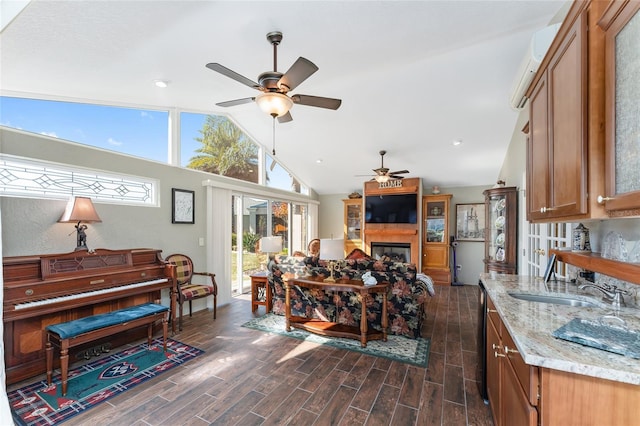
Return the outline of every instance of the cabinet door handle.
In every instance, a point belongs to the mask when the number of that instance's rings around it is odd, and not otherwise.
[[[510,349],[509,347],[505,345],[504,350],[505,354],[514,353],[519,353],[518,351],[514,349]]]
[[[543,249],[537,249],[533,251],[536,252],[534,253],[544,256],[545,254],[545,250]]]
[[[602,195],[598,195],[597,200],[597,201],[599,204],[603,204],[604,202],[609,201],[614,199],[614,197],[603,197]]]
[[[487,312],[490,313],[496,313],[499,311],[487,308]]]
[[[500,357],[506,357],[506,355],[498,353],[496,350],[494,353],[494,356],[495,358]]]
[[[541,207],[540,209],[540,213],[545,213],[546,211],[546,207]]]
[[[501,346],[497,345],[495,344],[496,343],[492,344],[492,349],[496,350],[500,350],[501,348]]]

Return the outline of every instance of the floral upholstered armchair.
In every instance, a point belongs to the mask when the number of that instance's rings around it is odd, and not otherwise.
[[[367,270],[379,282],[386,281],[391,284],[387,296],[387,305],[389,333],[414,338],[420,337],[424,316],[424,303],[427,295],[432,293],[424,279],[418,279],[415,264],[367,259],[344,260],[344,267],[337,272],[337,278],[359,279]],[[334,292],[317,289],[309,289],[299,286],[293,286],[290,293],[292,315],[321,319],[351,325],[358,325],[361,314],[361,305],[355,294],[347,292]],[[267,279],[272,290],[273,313],[285,315],[285,293],[284,282],[288,277],[301,276],[313,276],[328,277],[330,273],[323,261],[319,261],[315,258],[299,258],[279,256],[277,266]],[[380,330],[383,298],[381,294],[370,294],[366,299],[369,326]]]

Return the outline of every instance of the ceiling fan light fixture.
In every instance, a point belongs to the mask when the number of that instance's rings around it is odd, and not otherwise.
[[[275,92],[264,92],[255,97],[255,101],[262,110],[272,116],[279,117],[287,114],[293,105],[293,101],[287,96],[283,94]]]
[[[385,174],[386,175],[379,175],[375,176],[375,180],[379,183],[383,183],[388,182],[390,178],[389,176]]]

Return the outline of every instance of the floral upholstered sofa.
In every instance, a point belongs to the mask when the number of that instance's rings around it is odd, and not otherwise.
[[[387,295],[388,333],[415,338],[420,337],[424,316],[424,303],[428,294],[433,295],[433,286],[428,277],[418,274],[414,264],[364,258],[343,260],[345,266],[334,273],[336,279],[342,278],[359,279],[367,270],[379,282],[386,281],[391,284]],[[358,325],[361,314],[361,305],[354,293],[325,291],[318,289],[309,289],[299,286],[293,286],[290,294],[292,315],[319,319],[351,325]],[[311,276],[329,277],[330,272],[325,262],[316,258],[276,256],[277,264],[268,276],[268,282],[271,287],[273,313],[281,315],[285,315],[285,292],[284,281],[289,278]],[[379,294],[372,294],[367,297],[368,326],[380,330],[383,296]]]

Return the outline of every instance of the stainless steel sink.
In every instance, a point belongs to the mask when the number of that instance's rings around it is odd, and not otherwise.
[[[564,305],[575,307],[603,307],[601,303],[582,299],[569,295],[551,295],[543,294],[521,293],[507,293],[512,297],[521,300],[534,302]]]

